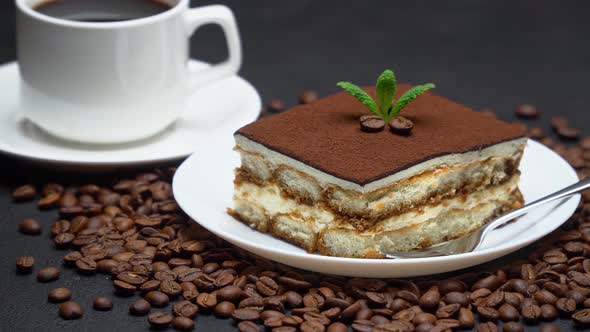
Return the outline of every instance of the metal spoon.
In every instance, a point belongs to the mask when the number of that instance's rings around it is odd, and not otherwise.
[[[421,258],[453,255],[475,251],[480,247],[483,241],[488,234],[495,229],[539,206],[557,200],[567,198],[575,194],[590,188],[590,178],[588,178],[528,204],[522,207],[504,215],[487,224],[481,228],[466,236],[453,240],[441,243],[427,248],[405,252],[382,252],[387,258],[398,259]]]

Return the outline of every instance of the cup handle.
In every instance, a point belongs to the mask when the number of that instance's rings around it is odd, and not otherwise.
[[[205,69],[195,70],[190,70],[189,86],[194,89],[204,84],[236,74],[240,68],[242,61],[242,57],[241,42],[236,21],[232,11],[228,7],[221,5],[212,5],[188,10],[185,15],[185,24],[189,37],[202,25],[211,23],[220,25],[226,37],[229,56],[227,60],[222,63]]]

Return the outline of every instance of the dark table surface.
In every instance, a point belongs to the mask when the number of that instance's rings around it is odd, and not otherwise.
[[[264,100],[280,98],[291,104],[295,103],[297,94],[303,89],[312,88],[325,95],[336,91],[335,82],[343,79],[368,84],[385,68],[394,68],[399,80],[414,83],[431,81],[437,84],[437,92],[477,109],[491,106],[503,119],[513,120],[512,110],[516,104],[528,102],[538,105],[543,114],[543,119],[529,123],[547,128],[550,115],[566,114],[577,127],[590,134],[589,96],[590,86],[590,2],[585,0],[573,1],[377,1],[311,0],[285,1],[258,0],[246,1],[220,1],[232,7],[240,24],[244,47],[244,64],[241,74],[258,88]],[[53,165],[35,165],[0,155],[0,331],[40,331],[63,330],[90,331],[134,331],[147,329],[145,319],[127,315],[128,299],[116,298],[114,311],[107,313],[90,310],[91,299],[100,295],[112,295],[110,278],[103,276],[81,276],[68,269],[57,283],[41,284],[34,282],[34,275],[24,276],[15,274],[14,259],[26,253],[35,256],[39,265],[59,264],[63,253],[53,248],[47,236],[27,237],[17,233],[16,226],[24,217],[35,217],[47,224],[57,216],[52,212],[39,212],[33,204],[14,205],[9,193],[19,183],[77,179],[92,182],[105,174],[90,174],[72,170],[64,171]],[[46,302],[47,290],[61,284],[75,290],[75,300],[83,304],[86,314],[82,320],[64,321],[57,317],[57,307]],[[225,55],[221,31],[214,27],[203,27],[192,39],[192,57],[214,62],[222,60]],[[0,3],[0,62],[15,61],[15,18],[13,0],[5,0]],[[197,331],[234,331],[230,322],[207,317],[198,317]],[[471,270],[484,271],[527,256],[528,249],[524,250]],[[115,179],[131,169],[105,175]],[[571,322],[560,323],[563,331],[572,330]],[[194,6],[213,3],[209,1],[193,1]],[[527,330],[536,331],[540,326],[529,326]]]

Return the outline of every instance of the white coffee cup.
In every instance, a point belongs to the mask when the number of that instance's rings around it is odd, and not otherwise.
[[[33,8],[44,1],[38,0],[16,0],[18,15],[17,22],[17,40],[18,60],[22,78],[21,89],[21,106],[25,116],[47,132],[65,139],[89,143],[121,143],[145,138],[160,132],[175,121],[183,111],[198,112],[203,110],[187,109],[186,103],[191,93],[200,86],[236,74],[241,64],[241,44],[238,30],[232,11],[225,6],[217,5],[189,9],[189,0],[161,0],[172,7],[157,15],[125,21],[99,23],[75,21],[48,16],[37,11]],[[219,24],[224,31],[230,56],[227,61],[203,70],[195,71],[188,70],[189,38],[198,27],[210,23]]]

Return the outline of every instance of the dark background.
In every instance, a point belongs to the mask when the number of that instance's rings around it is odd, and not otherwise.
[[[369,85],[384,68],[394,68],[399,81],[414,83],[433,82],[437,84],[436,92],[476,108],[491,107],[504,119],[512,121],[514,105],[526,102],[535,103],[543,113],[542,119],[529,124],[547,128],[550,115],[566,114],[575,126],[590,134],[589,112],[590,68],[590,3],[586,1],[361,1],[323,0],[319,1],[236,0],[219,2],[232,6],[240,25],[244,48],[244,65],[241,74],[258,88],[264,100],[280,98],[293,105],[300,90],[314,88],[323,95],[337,91],[335,81],[348,80]],[[104,175],[60,171],[58,167],[33,165],[0,155],[0,331],[65,330],[90,331],[144,330],[148,326],[144,319],[127,315],[127,306],[131,299],[116,299],[113,311],[109,313],[96,312],[90,308],[93,297],[112,294],[111,280],[104,276],[85,277],[68,270],[62,271],[62,279],[52,284],[35,283],[34,275],[20,276],[14,272],[14,259],[25,254],[36,256],[38,266],[59,264],[63,253],[55,250],[47,236],[27,237],[17,233],[16,226],[24,217],[35,217],[43,222],[46,230],[57,215],[50,213],[40,213],[32,204],[16,205],[11,202],[10,192],[18,184],[29,182],[47,182],[61,179],[93,182]],[[192,57],[214,62],[224,59],[225,49],[220,30],[215,27],[203,27],[192,40]],[[85,317],[79,321],[67,322],[57,317],[57,306],[46,302],[47,290],[62,285],[73,288],[74,299],[85,307]],[[14,1],[5,0],[0,3],[0,63],[15,61]],[[221,332],[234,330],[230,322],[199,316],[196,330]],[[483,271],[527,256],[526,250],[472,270]],[[563,331],[572,330],[570,322],[560,322]],[[193,1],[193,6],[214,3],[210,1]],[[107,174],[113,180],[124,173]]]

